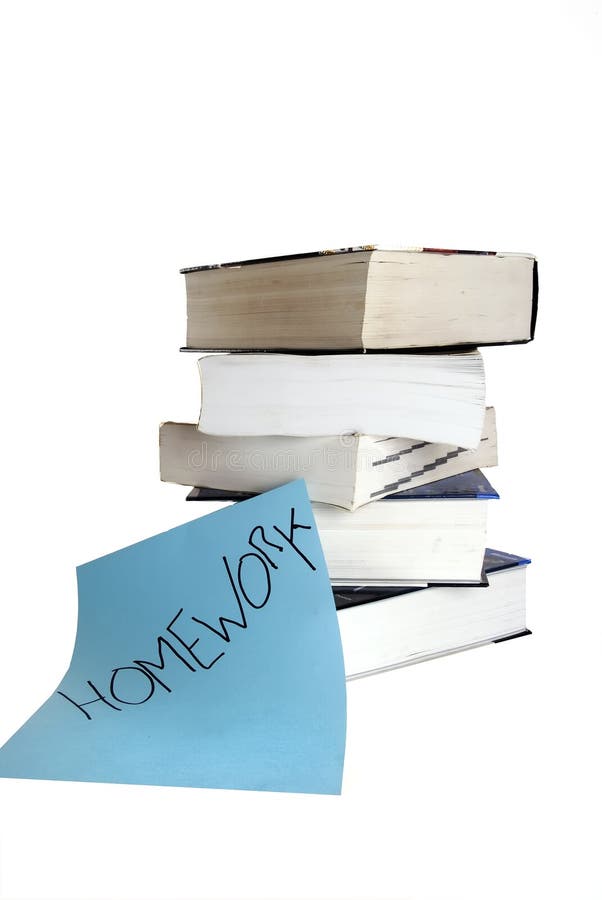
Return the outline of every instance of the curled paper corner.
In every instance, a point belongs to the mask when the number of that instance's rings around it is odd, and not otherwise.
[[[124,548],[78,568],[78,627],[71,665],[55,692],[0,750],[0,777],[335,794],[341,793],[345,745],[346,717],[345,675],[338,622],[326,567],[304,481],[297,481]]]

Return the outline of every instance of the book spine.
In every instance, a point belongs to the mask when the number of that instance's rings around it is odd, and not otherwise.
[[[539,292],[538,269],[538,265],[537,260],[534,260],[533,271],[533,283],[532,306],[532,310],[530,332],[531,340],[534,339],[536,323],[538,311],[538,296]]]

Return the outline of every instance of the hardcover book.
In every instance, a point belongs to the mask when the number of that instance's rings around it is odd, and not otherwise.
[[[346,677],[351,679],[388,670],[493,642],[499,642],[532,633],[527,629],[525,599],[527,558],[488,549],[485,553],[484,567],[489,585],[480,591],[460,586],[448,587],[440,586],[399,591],[396,596],[359,603],[348,603],[347,594],[335,594],[345,661]]]
[[[298,254],[182,269],[187,284],[187,349],[212,350],[291,350],[331,351],[384,350],[519,343],[533,339],[537,308],[537,262],[530,254],[444,250],[430,248],[388,249],[368,245],[337,250]]]
[[[486,535],[486,501],[499,497],[481,471],[476,470],[403,492],[396,493],[352,512],[320,503],[311,503],[333,586],[354,586],[389,587],[397,585],[424,585],[436,583],[481,584]],[[188,495],[190,500],[232,500],[232,493],[195,489]]]

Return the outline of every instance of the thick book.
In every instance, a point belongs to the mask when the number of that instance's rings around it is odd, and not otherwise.
[[[531,633],[526,626],[526,568],[531,560],[487,548],[484,566],[489,585],[480,591],[460,586],[449,587],[437,586],[424,589],[407,589],[387,598],[350,604],[344,595],[338,598],[335,592],[347,679],[351,679],[392,669],[494,642],[500,642]]]
[[[256,436],[265,435],[319,436],[356,433],[395,436],[474,449],[480,444],[485,414],[485,378],[482,355],[477,351],[460,353],[344,355],[244,354],[219,354],[202,357],[198,362],[201,381],[201,408],[198,426],[200,432],[216,435]]]
[[[366,587],[423,586],[430,584],[482,584],[483,563],[486,540],[487,500],[498,498],[498,494],[480,471],[476,470],[427,485],[389,495],[352,512],[322,503],[311,503],[333,587],[355,588],[358,584]],[[245,499],[224,491],[195,489],[188,495],[190,500],[222,500]]]
[[[161,425],[159,435],[161,480],[211,490],[236,492],[228,499],[236,499],[272,489],[297,478],[305,478],[310,499],[353,510],[390,493],[410,489],[474,469],[497,465],[497,440],[494,408],[486,409],[483,431],[478,447],[474,450],[408,439],[354,434],[318,437],[258,436],[254,437],[218,436],[201,433],[194,424],[166,422]]]
[[[533,339],[536,319],[538,286],[536,259],[531,255],[524,254],[419,248],[390,250],[373,245],[185,268],[187,303],[187,349],[214,350],[343,350],[384,350],[521,343]]]

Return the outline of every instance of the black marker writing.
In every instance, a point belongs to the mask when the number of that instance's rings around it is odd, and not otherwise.
[[[93,700],[89,700],[83,703],[79,703],[60,690],[56,692],[63,697],[81,711],[87,719],[91,720],[92,716],[83,708],[99,701],[104,703],[111,708],[117,711],[121,711],[120,707],[115,706],[109,702],[106,698],[96,687],[91,681],[87,681],[87,683],[97,696]]]
[[[184,656],[180,654],[167,639],[160,635],[157,639],[157,646],[159,661],[158,663],[152,662],[148,660],[133,660],[134,664],[148,673],[162,687],[167,691],[171,693],[171,688],[160,679],[154,672],[150,672],[148,666],[163,671],[165,668],[165,659],[163,653],[162,646],[167,647],[190,671],[195,672],[196,670]]]
[[[294,508],[291,508],[290,524],[289,529],[289,537],[275,525],[273,527],[276,532],[281,535],[284,539],[299,555],[314,572],[316,568],[313,564],[295,544],[293,538],[294,531],[297,529],[311,530],[312,526],[296,523],[294,517],[295,512]]]
[[[245,609],[259,611],[266,606],[272,594],[272,573],[279,572],[287,558],[286,547],[291,547],[313,572],[317,569],[295,541],[295,530],[311,530],[312,526],[295,522],[295,508],[291,507],[287,533],[273,524],[272,530],[283,539],[284,544],[268,539],[264,526],[256,525],[250,532],[247,543],[255,551],[242,553],[234,566],[223,555],[224,583],[237,607],[236,618],[220,614],[217,624],[213,625],[196,615],[183,616],[184,608],[179,609],[156,639],[157,661],[140,658],[110,670],[107,692],[103,693],[91,680],[86,683],[95,696],[80,702],[62,691],[57,692],[88,720],[93,718],[90,708],[93,704],[102,703],[100,708],[107,707],[114,711],[123,711],[122,707],[142,706],[152,698],[158,685],[170,694],[172,690],[168,682],[166,650],[170,650],[170,664],[196,674],[198,670],[209,671],[225,654],[225,649],[211,657],[211,651],[203,651],[202,637],[216,637],[227,644],[231,643],[231,629],[236,628],[246,632],[249,622]],[[115,703],[107,699],[107,693]]]

